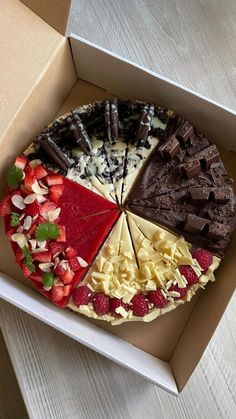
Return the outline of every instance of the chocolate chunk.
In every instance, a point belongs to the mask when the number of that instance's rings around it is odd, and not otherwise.
[[[170,138],[165,141],[165,143],[160,146],[158,150],[162,157],[163,157],[170,160],[172,159],[179,153],[180,149],[180,145],[178,139],[174,136],[176,135],[172,135]]]
[[[232,191],[231,189],[227,187],[222,187],[224,188],[215,188],[213,189],[214,199],[215,201],[220,203],[224,203],[232,199]]]
[[[152,118],[154,114],[154,106],[152,105],[146,105],[142,110],[137,133],[137,141],[140,146],[145,142],[151,129]]]
[[[177,139],[181,141],[182,143],[186,143],[188,140],[193,134],[193,128],[191,124],[187,121],[177,130],[176,135]]]
[[[185,231],[196,234],[202,232],[204,228],[208,225],[209,221],[207,219],[198,217],[198,216],[190,214],[188,214],[187,217],[184,227],[184,231]]]
[[[115,100],[107,100],[105,103],[105,120],[107,131],[107,135],[110,143],[117,140],[118,138],[118,128],[119,124],[118,115],[118,110],[117,99],[113,99]]]
[[[188,179],[197,177],[197,175],[201,172],[201,168],[200,161],[198,160],[190,160],[190,161],[181,165],[180,164],[180,169],[181,169],[185,177]]]
[[[211,145],[200,152],[194,155],[194,159],[196,160],[200,160],[201,166],[203,170],[207,169],[212,165],[210,164],[214,163],[218,162],[219,158],[219,153],[217,148],[215,145]]]
[[[230,226],[223,224],[215,222],[214,222],[209,225],[209,229],[207,235],[209,237],[217,240],[224,239],[226,235],[230,232]]]
[[[208,188],[200,187],[195,188],[193,187],[194,188],[189,188],[190,200],[194,202],[207,202],[209,199],[212,188]]]
[[[232,198],[232,194],[230,188],[224,187],[226,188],[221,188],[201,187],[191,187],[193,188],[189,188],[190,200],[194,202],[206,202],[210,200],[221,203],[224,203],[228,201]]]
[[[67,122],[69,126],[69,128],[73,135],[76,140],[76,142],[80,147],[84,153],[89,154],[91,153],[92,149],[92,147],[90,139],[79,116],[76,112],[74,112],[67,118]]]
[[[67,157],[61,150],[55,142],[50,138],[49,134],[44,134],[38,138],[38,142],[40,146],[48,155],[62,170],[66,171],[72,165],[70,161]]]

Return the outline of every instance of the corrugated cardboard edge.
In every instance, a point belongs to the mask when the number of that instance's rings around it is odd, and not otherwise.
[[[68,310],[62,310],[43,298],[41,295],[1,273],[0,274],[0,297],[36,318],[46,323],[61,332],[93,350],[116,362],[120,365],[128,368],[151,381],[155,384],[175,395],[179,394],[170,368],[167,362],[158,359],[150,355],[104,330],[90,323],[88,325],[88,320],[80,316],[76,316]]]
[[[204,352],[218,325],[234,293],[236,287],[235,260],[236,234],[234,234],[232,242],[224,259],[217,272],[218,276],[223,272],[224,277],[214,283],[208,285],[206,290],[201,293],[201,298],[199,298],[186,326],[169,362],[171,368],[177,383],[178,390],[181,391],[192,374]]]
[[[71,0],[22,0],[20,1],[33,11],[44,20],[51,26],[63,35],[67,34],[66,33],[67,25],[70,12]]]
[[[21,153],[27,146],[30,139],[43,129],[45,125],[49,124],[55,116],[62,103],[66,98],[77,79],[74,65],[68,40],[62,37],[62,40],[48,64],[38,78],[27,97],[1,138],[0,145],[4,148],[5,152],[2,166],[3,170],[2,175],[5,176],[6,169],[13,160],[17,154]],[[2,194],[4,189],[4,182],[0,182],[0,194]]]

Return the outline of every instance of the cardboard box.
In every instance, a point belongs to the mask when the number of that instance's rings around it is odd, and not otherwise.
[[[168,80],[71,34],[69,41],[17,0],[2,0],[0,8],[0,29],[2,37],[1,60],[3,70],[0,76],[0,139],[1,153],[0,158],[1,194],[4,190],[6,169],[16,155],[22,152],[31,141],[32,137],[57,116],[62,114],[78,105],[114,96],[145,100],[172,108],[188,119],[221,148],[223,159],[232,177],[236,180],[236,144],[235,140],[236,126],[236,113]],[[140,322],[113,327],[102,322],[88,320],[66,310],[62,310],[47,301],[29,286],[15,262],[1,222],[0,261],[0,297],[6,300],[76,340],[128,368],[142,375],[161,387],[176,395],[182,390],[200,359],[216,328],[234,291],[236,282],[234,252],[236,241],[235,234],[225,258],[216,274],[217,282],[208,285],[206,290],[197,296],[190,302],[148,324]],[[66,6],[65,12],[69,13],[69,0],[52,0],[55,7],[54,14],[48,15],[47,1],[23,0],[62,33],[66,26],[62,5]],[[9,31],[9,25],[14,25],[14,31]]]

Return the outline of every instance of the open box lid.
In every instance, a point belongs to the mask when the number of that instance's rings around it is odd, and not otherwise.
[[[71,0],[21,0],[22,2],[44,20],[51,26],[59,32],[64,35],[66,34],[68,19],[70,12]]]
[[[36,133],[31,127],[34,125],[36,130],[40,131],[44,124],[51,121],[76,79],[75,71],[68,40],[38,16],[22,3],[16,0],[1,0],[0,9],[0,34],[2,41],[0,55],[1,68],[0,79],[0,145],[4,148],[4,144],[12,142],[10,138],[18,132],[22,150],[24,143],[24,134],[32,137]],[[53,0],[47,3],[55,3],[59,7],[59,3],[66,6],[70,2]],[[39,94],[45,98],[44,106],[40,105]],[[11,151],[5,161],[8,165],[13,155]],[[16,126],[18,118],[18,130],[13,132],[12,125]],[[30,123],[36,117],[38,121],[37,126]],[[46,5],[46,1],[40,1],[40,6]],[[27,1],[28,4],[33,3],[37,3]],[[48,115],[45,120],[46,111]],[[23,112],[25,116],[21,117]]]

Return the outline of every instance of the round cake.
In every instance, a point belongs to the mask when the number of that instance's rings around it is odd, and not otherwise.
[[[42,294],[60,307],[67,308],[86,316],[107,321],[114,325],[129,321],[150,321],[190,300],[195,293],[209,282],[215,280],[214,273],[226,251],[235,225],[235,198],[231,180],[228,175],[216,146],[212,144],[189,122],[172,111],[154,104],[126,100],[112,99],[78,107],[55,121],[35,138],[31,144],[9,169],[7,175],[8,191],[0,205],[0,215],[4,216],[6,233],[10,240],[16,259],[24,274]]]

